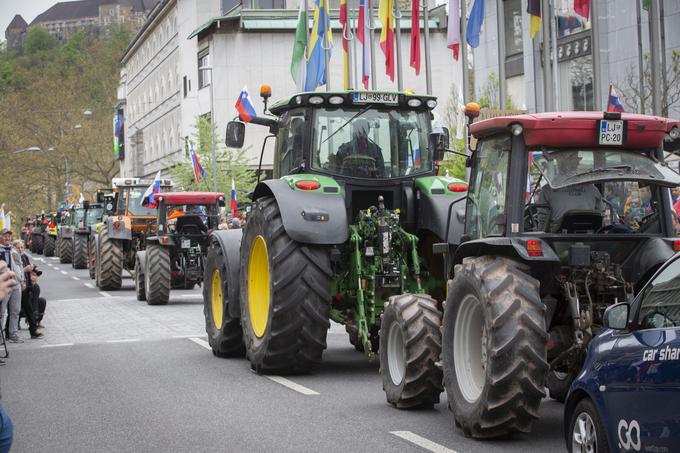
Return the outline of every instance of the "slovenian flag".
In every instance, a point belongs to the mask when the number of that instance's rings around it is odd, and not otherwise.
[[[160,192],[161,175],[161,171],[159,170],[150,186],[148,187],[143,196],[141,202],[142,205],[147,207],[154,208],[157,206],[157,202],[156,197]]]
[[[232,177],[231,184],[231,208],[233,217],[237,217],[238,216],[237,205],[236,192],[234,180]]]
[[[235,107],[239,114],[240,120],[247,123],[257,116],[254,106],[252,102],[246,86],[244,86],[235,105]]]
[[[607,112],[624,112],[624,108],[621,104],[618,96],[614,88],[610,85],[608,105],[607,106]]]
[[[421,165],[421,154],[420,149],[419,147],[414,150],[414,163],[415,167],[420,167]]]
[[[196,151],[194,150],[192,145],[190,151],[190,155],[192,168],[195,178],[197,184],[200,184],[201,178],[206,179],[206,174],[203,168],[200,163],[199,157]]]
[[[366,2],[369,0],[360,0],[359,3],[358,24],[357,29],[357,38],[361,44],[362,58],[362,81],[365,88],[368,89],[370,76],[371,76],[370,50],[369,46],[372,33],[368,23],[366,9]]]

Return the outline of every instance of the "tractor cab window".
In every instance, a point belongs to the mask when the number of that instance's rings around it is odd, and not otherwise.
[[[130,215],[139,216],[156,216],[157,212],[157,208],[150,208],[142,205],[142,200],[147,188],[143,187],[131,187],[126,191],[127,205],[127,209]]]
[[[77,227],[83,220],[85,216],[85,209],[81,208],[82,209],[77,209],[74,211],[73,222],[72,224]]]
[[[198,205],[173,205],[165,207],[165,219],[164,223],[167,224],[167,229],[169,233],[188,234],[200,234],[207,233],[209,228],[216,228],[217,222],[217,213],[214,206]]]
[[[428,148],[428,136],[431,129],[428,111],[396,110],[369,106],[358,109],[320,109],[316,111],[313,127],[312,160],[312,167],[331,174],[359,178],[396,178],[431,171],[433,163]]]
[[[479,141],[474,157],[473,177],[469,186],[465,230],[466,234],[472,239],[501,235],[505,234],[505,220],[507,180],[511,150],[511,140],[509,136],[499,136]]]
[[[286,112],[281,119],[281,127],[279,131],[278,144],[280,156],[275,165],[279,165],[279,175],[286,175],[299,168],[303,160],[304,130],[304,112]]]
[[[104,208],[98,207],[96,208],[90,208],[87,212],[86,221],[86,225],[92,225],[98,222],[102,217],[104,212]]]

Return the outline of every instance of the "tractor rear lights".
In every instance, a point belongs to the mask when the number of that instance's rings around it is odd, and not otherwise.
[[[298,189],[303,190],[315,190],[320,189],[321,185],[318,181],[310,180],[301,180],[295,182],[295,185]]]
[[[526,241],[526,248],[527,252],[530,257],[536,257],[543,256],[542,251],[542,242],[538,240],[535,240],[531,239]]]
[[[455,182],[457,183],[451,183],[446,186],[449,191],[458,193],[467,192],[469,186],[465,183]]]
[[[168,245],[170,242],[170,240],[168,236],[163,236],[159,237],[159,243],[163,245]]]
[[[673,243],[673,248],[674,252],[680,252],[680,240],[674,240]]]

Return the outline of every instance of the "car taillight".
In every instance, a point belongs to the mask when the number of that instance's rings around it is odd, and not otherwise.
[[[447,187],[449,191],[458,193],[465,192],[468,190],[468,185],[465,183],[449,183]]]
[[[673,244],[673,248],[674,252],[679,252],[680,250],[680,240],[674,240]]]
[[[526,245],[526,249],[529,256],[542,256],[542,245],[541,241],[535,240],[527,240]]]
[[[295,185],[298,189],[305,190],[314,190],[319,189],[321,185],[319,182],[311,180],[300,180],[302,181],[297,181],[296,180]]]

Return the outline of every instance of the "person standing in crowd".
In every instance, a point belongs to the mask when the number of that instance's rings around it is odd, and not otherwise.
[[[29,256],[25,252],[24,243],[20,239],[13,242],[15,248],[19,253],[21,258],[25,277],[25,287],[22,292],[21,309],[29,326],[30,338],[35,339],[43,337],[42,333],[38,331],[39,323],[37,319],[39,311],[40,288],[37,283],[37,277],[42,273],[36,269],[35,265],[31,263]],[[44,309],[41,311],[44,313]]]
[[[17,285],[13,289],[11,294],[0,302],[0,326],[4,326],[4,317],[6,310],[8,314],[7,333],[8,341],[15,343],[24,343],[18,336],[18,322],[21,305],[22,290],[25,288],[25,279],[21,257],[17,250],[12,247],[12,230],[3,229],[0,233],[0,260],[5,261],[10,269],[14,272]]]
[[[0,453],[9,452],[13,439],[13,425],[11,420],[1,403],[1,394],[0,396]],[[14,274],[8,267],[7,263],[4,261],[0,261],[0,300],[5,300],[11,296],[16,285],[16,279]],[[0,361],[0,364],[4,365],[4,362]]]

